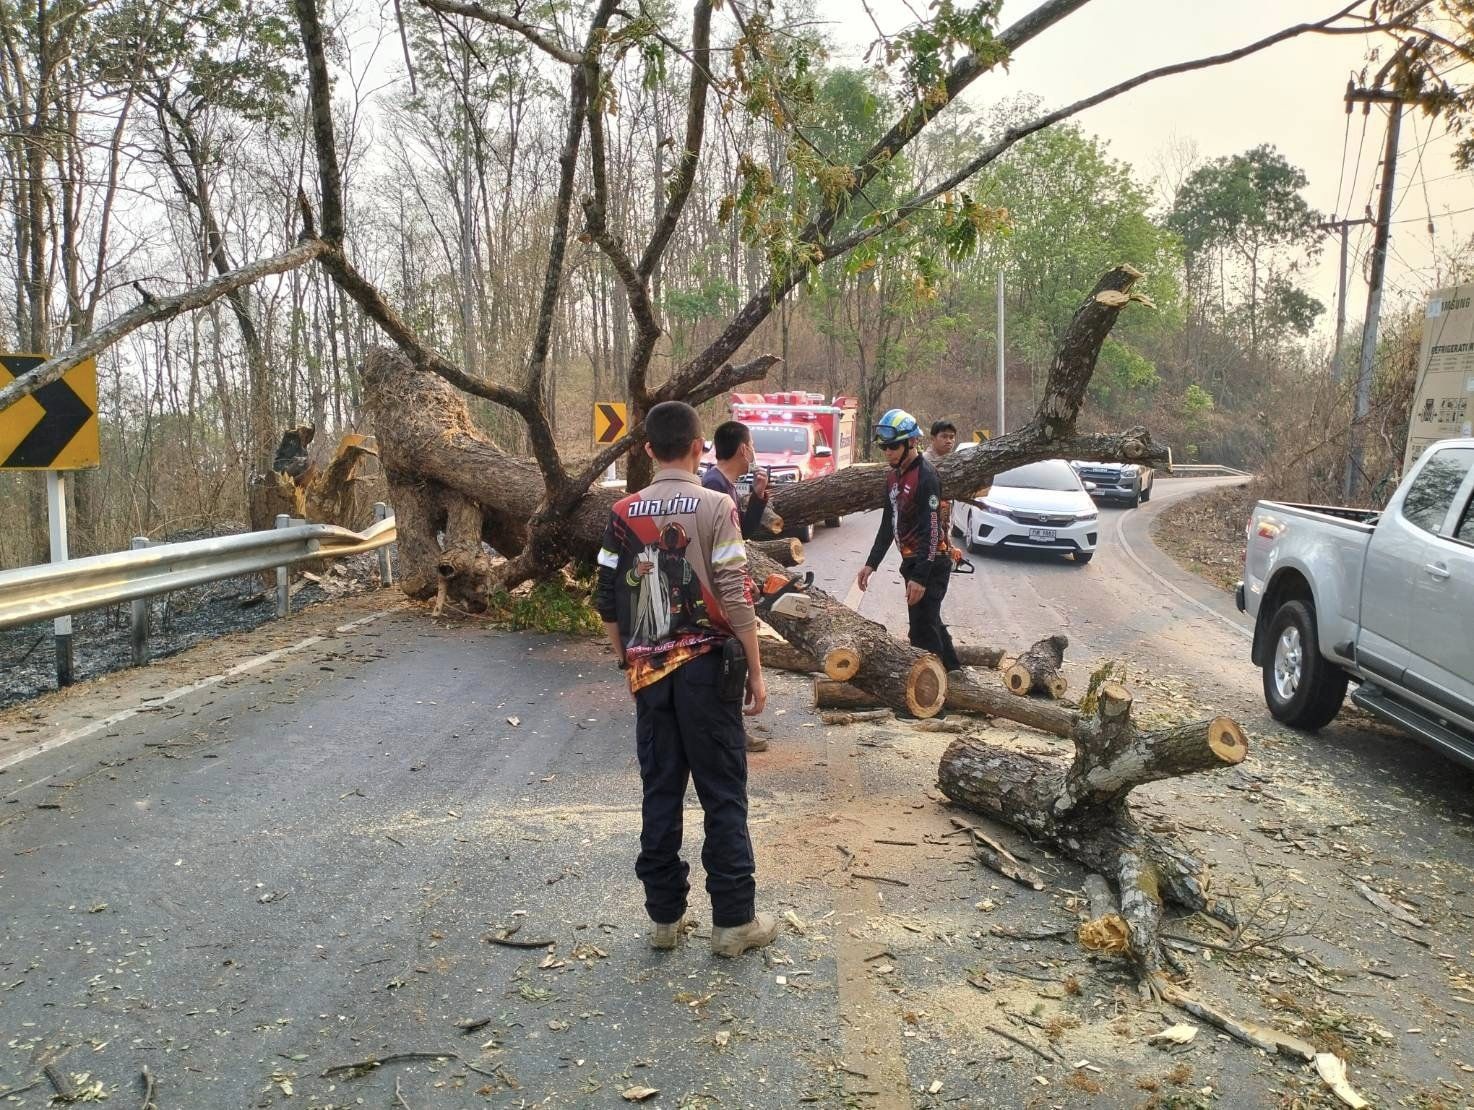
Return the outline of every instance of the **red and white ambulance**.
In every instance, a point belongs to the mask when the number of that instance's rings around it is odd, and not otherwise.
[[[854,462],[856,439],[857,399],[841,395],[826,403],[822,394],[793,391],[763,394],[733,393],[730,398],[732,418],[746,424],[751,432],[756,459],[755,466],[766,469],[773,484],[805,481],[836,472]],[[794,530],[801,540],[810,539],[811,527]],[[839,517],[825,519],[826,526],[838,527]],[[704,458],[703,465],[716,461],[710,449]]]

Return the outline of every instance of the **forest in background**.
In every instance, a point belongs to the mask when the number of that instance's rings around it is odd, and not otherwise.
[[[1031,412],[1058,337],[1101,272],[1124,260],[1141,270],[1154,310],[1124,314],[1104,346],[1085,412],[1086,428],[1144,423],[1182,459],[1205,458],[1283,475],[1286,496],[1326,495],[1343,465],[1351,383],[1330,381],[1325,291],[1305,287],[1305,261],[1326,244],[1292,154],[1262,147],[1208,162],[1178,142],[1152,167],[1128,167],[1083,126],[1065,122],[1025,138],[941,202],[928,226],[871,239],[804,281],[755,332],[747,349],[782,355],[766,386],[859,396],[863,420],[893,404],[970,429],[992,427],[996,272],[1005,272],[1009,411]],[[57,0],[24,7],[0,0],[4,127],[0,207],[15,213],[0,241],[0,333],[19,350],[56,351],[142,299],[168,295],[270,252],[298,235],[298,184],[313,173],[313,145],[295,29],[286,8],[222,0],[159,4]],[[353,260],[411,325],[473,376],[516,379],[531,340],[550,235],[566,77],[538,51],[481,20],[406,6],[401,27],[371,25],[352,6],[328,13]],[[320,267],[307,267],[242,289],[199,312],[135,331],[99,362],[104,466],[77,481],[73,552],[126,548],[129,538],[244,527],[249,479],[269,466],[283,428],[314,423],[320,449],[362,425],[358,371],[377,329]],[[789,213],[795,193],[846,189],[845,173],[899,109],[876,70],[835,64],[807,11],[786,11],[713,52],[749,102],[716,102],[688,207],[649,286],[663,329],[650,374],[656,384],[721,331],[786,249],[804,249]],[[590,402],[621,398],[635,334],[624,289],[586,233],[570,242],[543,386],[557,439],[569,456],[589,455]],[[611,225],[638,242],[660,221],[687,111],[685,88],[654,58],[613,72],[606,108]],[[864,201],[877,214],[1040,113],[1040,103],[1022,97],[979,111],[956,104],[866,186]],[[1383,321],[1367,476],[1375,494],[1400,461],[1422,315],[1409,303]],[[45,559],[41,476],[3,474],[0,489],[0,568]],[[513,413],[472,399],[478,419],[508,450],[521,448],[525,430]],[[1449,281],[1471,272],[1468,244],[1445,261]],[[685,17],[655,3],[642,9],[653,26]],[[577,10],[548,5],[547,22],[577,24]],[[651,38],[629,33],[627,50],[649,51]],[[1354,322],[1346,362],[1356,362]]]

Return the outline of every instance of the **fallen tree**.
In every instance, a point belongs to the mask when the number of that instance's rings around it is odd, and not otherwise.
[[[401,531],[402,588],[413,597],[447,596],[461,610],[481,612],[492,590],[551,573],[570,559],[593,560],[611,508],[623,491],[562,480],[552,497],[541,464],[503,450],[475,425],[463,395],[440,373],[417,364],[398,350],[370,348],[363,369],[363,405],[372,423]],[[1141,274],[1123,265],[1105,274],[1077,311],[1054,358],[1036,416],[1023,427],[942,461],[943,495],[963,497],[989,483],[996,472],[1048,457],[1084,457],[1159,462],[1167,455],[1143,427],[1116,434],[1077,435],[1075,424],[1101,345]],[[789,528],[883,504],[885,475],[878,468],[850,468],[817,480],[775,487],[770,506]],[[881,625],[843,618],[805,633],[832,678],[851,679],[876,631],[891,640]],[[920,699],[922,706],[932,704],[944,685],[940,684]],[[484,558],[481,541],[506,558]],[[898,657],[876,665],[900,667]],[[778,567],[770,561],[757,580]]]
[[[1206,913],[1232,924],[1231,911],[1211,898],[1204,865],[1171,835],[1145,830],[1132,814],[1127,799],[1131,789],[1151,782],[1235,766],[1248,754],[1245,734],[1233,720],[1222,716],[1149,733],[1138,731],[1131,718],[1132,697],[1124,687],[1108,683],[1098,693],[1095,714],[1077,714],[1069,734],[1074,750],[1072,759],[969,738],[952,742],[939,764],[939,784],[944,795],[969,809],[1012,826],[1107,878],[1114,889],[1130,952],[1146,984],[1173,960],[1159,938],[1164,905],[1172,904],[1189,913]]]

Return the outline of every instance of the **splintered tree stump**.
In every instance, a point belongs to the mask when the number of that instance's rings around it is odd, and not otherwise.
[[[794,537],[777,539],[749,541],[749,548],[760,552],[783,567],[788,568],[802,564],[805,560],[802,542]]]
[[[810,615],[804,618],[774,614],[763,616],[793,647],[815,659],[829,678],[851,682],[876,700],[872,703],[921,718],[932,718],[942,711],[949,681],[941,660],[893,637],[884,626],[860,616],[821,589],[809,588]],[[784,573],[777,564],[749,545],[749,563],[752,580],[762,584],[770,575]]]
[[[1057,634],[1038,641],[1014,660],[1003,673],[1003,681],[1013,693],[1020,696],[1040,694],[1056,699],[1062,697],[1069,685],[1060,671],[1068,638]]]
[[[1075,749],[1072,761],[972,739],[959,739],[950,744],[939,763],[939,784],[944,794],[965,807],[1013,826],[1109,879],[1118,894],[1120,917],[1127,929],[1129,951],[1145,981],[1173,959],[1158,940],[1164,904],[1174,904],[1189,913],[1204,912],[1230,922],[1231,915],[1209,897],[1204,866],[1172,836],[1144,830],[1132,815],[1127,798],[1133,788],[1153,781],[1234,766],[1243,761],[1248,749],[1243,730],[1230,718],[1218,717],[1150,733],[1139,732],[1130,719],[1131,696],[1124,688],[1110,684],[1102,689],[1094,716],[1079,716],[1071,734]]]

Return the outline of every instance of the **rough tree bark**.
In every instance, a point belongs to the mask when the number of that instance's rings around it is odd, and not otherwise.
[[[1068,638],[1060,633],[1038,641],[1020,655],[1003,671],[1003,681],[1014,694],[1021,696],[1039,694],[1055,699],[1062,697],[1068,688],[1067,679],[1060,673],[1064,651],[1068,644]]]
[[[1248,752],[1244,732],[1230,718],[1218,717],[1152,733],[1138,732],[1131,719],[1131,694],[1113,683],[1101,688],[1095,715],[1078,717],[1071,737],[1075,748],[1072,760],[973,739],[957,739],[946,749],[939,766],[939,786],[949,798],[975,811],[1020,829],[1033,839],[1050,845],[1112,882],[1128,935],[1129,950],[1146,984],[1172,959],[1159,941],[1159,931],[1165,903],[1231,920],[1231,913],[1209,895],[1203,864],[1172,836],[1144,830],[1131,813],[1126,797],[1133,788],[1157,780],[1229,767],[1240,763]]]

